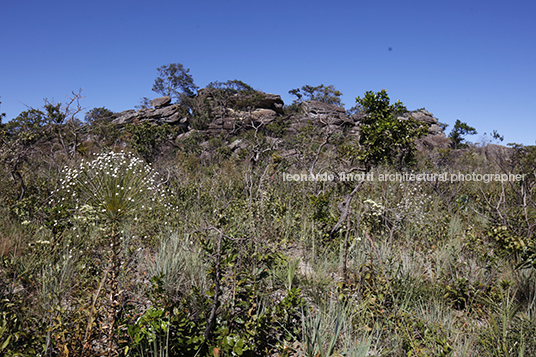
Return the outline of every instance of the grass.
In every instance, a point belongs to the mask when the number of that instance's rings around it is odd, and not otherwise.
[[[339,235],[329,239],[329,230],[341,215],[337,206],[348,188],[341,183],[283,182],[280,175],[288,166],[300,171],[300,162],[289,157],[274,163],[269,156],[254,165],[238,156],[204,161],[196,157],[195,171],[183,160],[185,153],[167,157],[149,167],[133,159],[148,171],[129,171],[127,163],[110,161],[104,172],[127,169],[123,177],[97,176],[90,157],[69,164],[68,179],[77,185],[67,185],[60,167],[29,172],[27,192],[35,192],[34,199],[19,203],[10,182],[1,178],[0,189],[5,195],[0,204],[0,355],[103,355],[109,353],[110,310],[114,312],[114,350],[130,356],[235,356],[291,356],[528,356],[536,354],[536,274],[534,268],[517,269],[522,253],[506,249],[488,236],[497,212],[478,193],[504,194],[504,205],[517,203],[516,192],[502,185],[468,182],[436,187],[427,184],[371,182],[363,187],[352,203],[352,212]],[[118,243],[117,290],[109,284],[111,243]],[[316,166],[335,171],[340,169],[332,151],[320,156]],[[464,156],[458,167],[454,159],[451,170],[483,164],[479,158]],[[343,281],[343,252],[346,233],[349,239],[347,281]],[[111,306],[109,296],[121,292],[122,298],[120,305]],[[211,310],[216,311],[213,326],[207,326]],[[225,236],[218,251],[216,231]],[[389,167],[375,169],[379,172],[395,172]],[[534,220],[531,210],[527,210],[528,220]],[[88,175],[77,171],[84,166]],[[84,186],[88,177],[94,184]]]

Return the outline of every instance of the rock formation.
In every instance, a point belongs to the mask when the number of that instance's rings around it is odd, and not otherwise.
[[[128,110],[116,114],[116,118],[112,122],[118,125],[123,125],[136,122],[148,122],[156,125],[168,123],[167,124],[176,125],[186,130],[188,127],[189,121],[187,117],[181,115],[181,106],[177,104],[170,105],[171,97],[162,97],[151,100],[150,104],[156,108],[144,108],[137,111],[135,110]]]
[[[201,117],[205,117],[204,129],[210,134],[216,135],[221,134],[232,135],[244,130],[265,126],[280,118],[288,123],[288,132],[295,135],[306,125],[312,124],[321,130],[340,133],[344,132],[350,135],[358,135],[362,113],[348,115],[343,107],[316,101],[305,101],[299,104],[299,112],[283,117],[283,109],[284,103],[279,95],[256,92],[232,92],[211,88],[204,88],[198,92],[192,114],[184,115],[185,109],[179,104],[171,104],[171,97],[164,97],[153,99],[149,104],[155,108],[145,108],[137,111],[129,110],[118,113],[113,122],[119,125],[124,125],[129,123],[146,122],[156,125],[165,123],[178,126],[185,132],[191,130],[192,122]],[[429,150],[435,148],[450,148],[450,140],[446,136],[433,114],[422,109],[404,114],[397,119],[404,120],[411,118],[429,124],[429,134],[425,137],[418,140],[417,145],[418,150]]]
[[[340,132],[347,128],[351,128],[355,127],[356,123],[353,117],[349,117],[346,113],[345,109],[336,105],[317,101],[305,101],[300,104],[300,114],[296,114],[290,117],[291,124],[290,127],[291,132],[296,133],[306,124],[311,123],[319,128],[333,132]]]
[[[438,124],[438,119],[433,116],[433,114],[424,109],[422,109],[415,111],[406,113],[398,119],[404,120],[411,118],[429,124],[428,135],[422,138],[417,141],[417,149],[422,151],[423,150],[430,150],[437,148],[445,149],[449,148],[451,144],[451,140],[447,138],[443,130]]]

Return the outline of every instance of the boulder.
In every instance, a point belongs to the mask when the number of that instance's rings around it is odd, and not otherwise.
[[[438,123],[438,119],[434,117],[433,118],[433,114],[424,109],[422,109],[417,111],[411,112],[410,111],[409,116],[416,120],[427,123],[428,124],[436,124]]]
[[[266,125],[272,122],[276,119],[278,115],[277,114],[274,110],[266,109],[255,109],[251,114],[251,119],[256,123],[260,123],[264,125]]]
[[[137,111],[133,110],[127,110],[116,114],[116,119],[115,119],[111,122],[118,125],[123,125],[132,122],[136,116]]]
[[[256,108],[260,108],[269,109],[279,114],[283,114],[283,109],[284,103],[280,96],[275,94],[267,93],[269,94],[264,94],[264,97],[258,101],[255,106]]]
[[[297,133],[305,126],[311,124],[323,131],[331,132],[333,133],[347,131],[346,129],[354,127],[356,124],[353,119],[354,118],[347,115],[345,109],[336,105],[317,101],[304,101],[299,104],[300,110],[298,114],[291,115],[286,119],[290,121],[289,133]],[[354,135],[353,131],[350,135]]]
[[[511,160],[512,154],[514,153],[514,149],[509,147],[504,146],[490,143],[490,144],[478,148],[477,147],[475,151],[481,154],[489,161],[502,164]]]
[[[168,124],[177,125],[184,129],[188,129],[189,120],[180,114],[180,104],[175,104],[156,108],[145,108],[137,111],[133,110],[129,110],[118,113],[112,123],[119,125],[123,125],[135,122],[148,122],[157,125],[166,123]]]
[[[166,106],[170,104],[171,102],[171,97],[169,96],[163,96],[165,97],[156,98],[150,101],[150,105],[156,108],[161,108]]]
[[[417,140],[416,145],[417,149],[421,151],[426,150],[433,150],[434,148],[445,149],[449,148],[451,145],[451,140],[447,137],[443,130],[438,124],[438,119],[434,117],[432,113],[424,109],[421,109],[416,111],[405,113],[397,118],[400,120],[406,120],[411,118],[429,125],[428,130],[428,135],[422,138]]]
[[[344,123],[350,123],[351,119],[346,115],[345,109],[336,105],[317,101],[303,101],[300,105],[304,115],[310,119],[321,124],[320,126],[331,125],[340,125]]]
[[[417,140],[416,145],[417,150],[422,151],[426,151],[436,149],[436,148],[441,149],[448,149],[451,145],[451,141],[443,132],[443,135],[428,135],[424,137]]]

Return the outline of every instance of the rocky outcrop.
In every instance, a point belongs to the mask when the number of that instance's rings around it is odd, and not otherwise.
[[[418,121],[420,121],[428,124],[433,125],[438,123],[438,119],[433,116],[433,114],[424,109],[419,110],[407,113],[406,114],[407,117],[410,117]]]
[[[474,150],[482,155],[488,160],[492,162],[504,164],[505,162],[510,161],[511,157],[514,152],[513,148],[495,144],[490,144],[479,147]]]
[[[418,150],[422,151],[425,150],[432,150],[435,148],[446,149],[451,146],[451,140],[447,137],[443,130],[438,124],[438,119],[433,116],[433,114],[424,109],[422,109],[415,111],[406,113],[398,119],[405,120],[410,118],[429,124],[428,135],[420,139],[418,139],[416,145]]]
[[[171,97],[169,96],[163,96],[165,97],[156,98],[151,101],[150,100],[150,105],[158,109],[166,106],[170,104],[171,102]]]
[[[231,108],[219,108],[216,118],[208,125],[208,131],[214,133],[224,132],[229,133],[233,133],[244,129],[267,125],[274,121],[279,115],[274,110],[268,109],[258,108],[251,111],[247,111],[235,110]]]
[[[300,104],[300,106],[304,114],[302,119],[307,118],[307,120],[312,120],[322,125],[342,125],[345,123],[350,123],[350,118],[346,114],[345,109],[336,105],[317,101],[305,101]]]
[[[346,129],[355,127],[356,123],[355,118],[347,115],[344,108],[336,105],[317,101],[304,101],[299,104],[299,113],[291,115],[288,119],[290,122],[290,126],[289,131],[292,133],[298,133],[305,125],[312,124],[316,127],[326,131],[335,132],[341,132]]]
[[[118,113],[112,122],[118,125],[122,125],[139,122],[148,122],[155,125],[164,124],[169,124],[176,125],[184,129],[188,129],[189,119],[181,114],[181,106],[177,104],[170,105],[171,99],[170,97],[162,97],[151,100],[150,104],[156,108],[144,108],[137,111],[135,110],[129,110]]]
[[[262,98],[260,98],[256,104],[256,108],[259,108],[271,110],[279,114],[283,114],[283,111],[284,103],[280,96],[278,95],[272,94],[268,94],[262,93],[264,94]]]
[[[350,135],[359,135],[359,127],[364,114],[359,112],[348,116],[343,107],[318,101],[305,101],[300,103],[298,113],[282,118],[284,102],[279,95],[263,93],[259,91],[241,92],[227,92],[212,88],[200,89],[195,100],[197,106],[193,111],[209,120],[203,125],[207,132],[214,135],[223,134],[236,134],[244,130],[265,126],[281,118],[288,122],[288,131],[292,134],[298,133],[304,126],[312,124],[323,131],[334,133],[340,133],[344,132]],[[147,122],[156,125],[165,123],[180,126],[185,132],[191,129],[190,125],[193,119],[183,115],[184,111],[180,104],[171,104],[171,98],[167,96],[154,99],[149,104],[155,108],[146,108],[138,110],[128,110],[117,114],[113,122],[119,125],[134,123]],[[406,113],[398,117],[399,121],[411,118],[429,125],[429,131],[427,136],[418,140],[417,145],[418,150],[430,150],[436,148],[449,148],[451,143],[438,123],[438,119],[425,109]]]
[[[254,127],[268,125],[283,113],[283,109],[284,103],[279,95],[267,94],[262,92],[248,93],[236,93],[230,96],[224,97],[220,97],[221,92],[216,92],[208,90],[201,90],[198,95],[202,104],[202,110],[213,117],[212,121],[208,124],[207,130],[211,133],[236,133],[242,130]]]

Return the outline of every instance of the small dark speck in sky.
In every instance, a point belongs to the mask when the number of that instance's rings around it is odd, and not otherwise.
[[[392,47],[389,47],[388,50],[391,51],[392,51]]]

